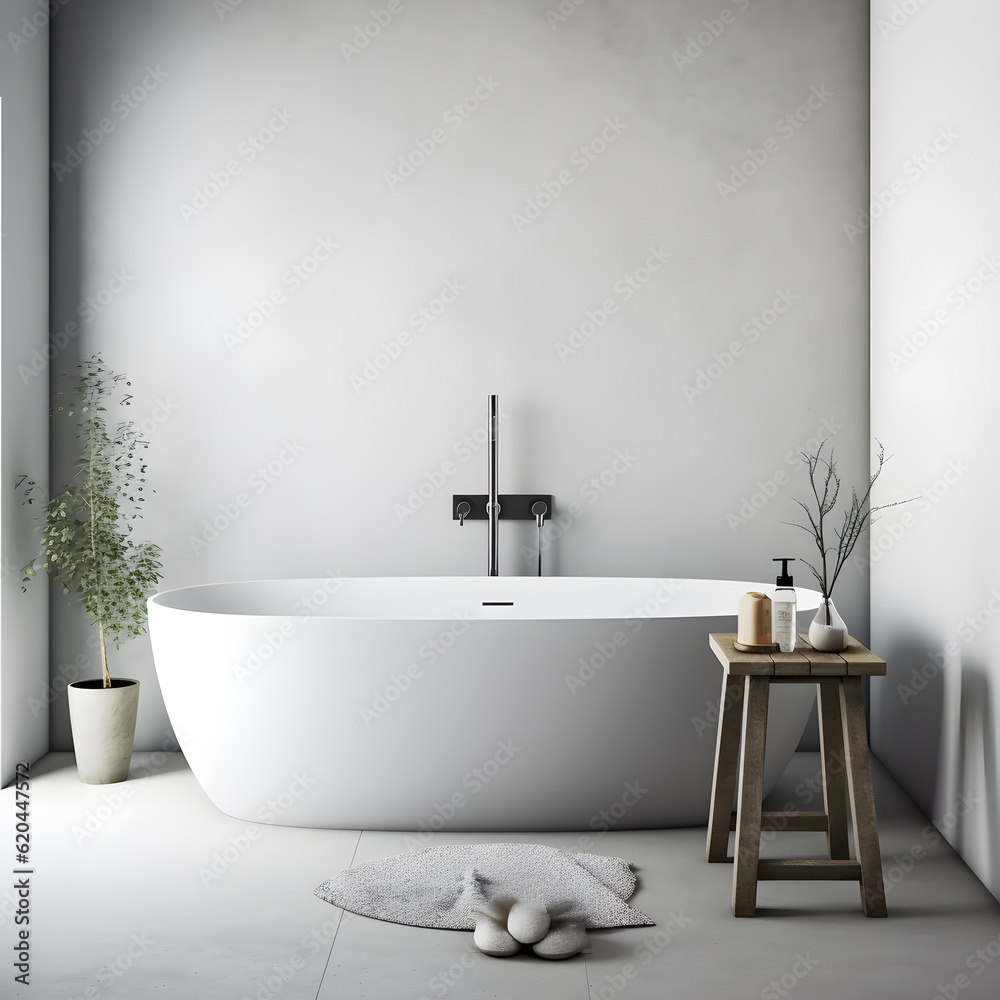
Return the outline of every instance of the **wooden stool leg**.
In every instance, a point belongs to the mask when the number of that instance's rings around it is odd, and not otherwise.
[[[878,836],[860,676],[846,676],[839,682],[847,771],[847,780],[854,832],[857,858],[861,869],[861,894],[864,913],[870,917],[883,917],[887,915]]]
[[[728,848],[731,820],[739,757],[744,689],[744,678],[731,676],[726,670],[723,678],[714,772],[706,848],[707,862],[727,862],[728,858]]]
[[[845,860],[850,858],[847,825],[847,802],[845,776],[846,766],[840,699],[839,682],[832,680],[817,682],[817,692],[821,759],[823,775],[824,803],[827,820],[828,857],[832,860]]]
[[[768,706],[769,678],[765,676],[747,676],[743,716],[743,750],[739,771],[739,794],[736,827],[736,840],[732,903],[733,914],[738,917],[751,917],[755,915],[757,890],[762,804],[763,774]]]

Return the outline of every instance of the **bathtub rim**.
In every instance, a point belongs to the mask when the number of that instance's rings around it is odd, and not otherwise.
[[[402,581],[443,580],[474,582],[501,580],[526,581],[540,579],[532,576],[503,577],[439,574],[404,576],[337,576],[262,578],[249,580],[231,580],[192,584],[160,591],[147,597],[147,612],[162,611],[220,618],[253,619],[311,619],[333,621],[449,621],[454,619],[454,613],[407,616],[388,614],[333,614],[322,611],[299,614],[283,609],[270,613],[213,610],[170,603],[162,599],[202,591],[223,591],[227,588],[316,583],[317,589],[329,581],[376,580]],[[738,610],[735,600],[728,610],[713,609],[682,614],[625,614],[569,615],[561,614],[532,616],[510,615],[506,607],[497,607],[490,609],[497,617],[483,616],[475,620],[488,621],[617,621],[636,619],[653,620],[715,618],[737,615]],[[548,576],[541,580],[628,582],[674,581],[736,586],[769,594],[774,591],[776,584],[714,578],[619,576]],[[817,610],[822,602],[822,595],[819,591],[796,585],[797,614]],[[670,603],[666,601],[665,610],[670,610]],[[519,582],[513,586],[529,586]],[[498,586],[490,581],[487,586]]]

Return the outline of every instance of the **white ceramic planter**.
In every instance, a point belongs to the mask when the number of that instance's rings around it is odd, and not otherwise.
[[[101,679],[74,682],[68,685],[69,708],[74,747],[79,777],[82,782],[93,784],[116,783],[127,779],[133,745],[140,683],[133,679],[111,678],[111,688],[104,688]]]

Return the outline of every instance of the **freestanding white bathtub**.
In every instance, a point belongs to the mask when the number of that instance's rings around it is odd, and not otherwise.
[[[747,591],[771,588],[745,582],[632,578],[426,577],[287,580],[197,586],[162,592],[149,599],[149,626],[157,676],[176,737],[201,787],[219,809],[242,820],[312,827],[426,831],[595,830],[684,826],[707,822],[722,670],[707,646],[710,631],[735,631],[737,601]],[[765,783],[769,789],[795,751],[815,697],[810,685],[786,685],[771,691]],[[799,612],[816,609],[820,595],[799,588]]]

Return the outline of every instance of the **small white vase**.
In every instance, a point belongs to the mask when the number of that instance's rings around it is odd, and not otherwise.
[[[821,603],[809,628],[808,636],[810,644],[817,650],[834,652],[842,650],[847,647],[848,631],[832,600],[828,600]]]
[[[72,682],[68,687],[68,693],[71,727],[79,778],[83,783],[96,784],[114,783],[127,780],[133,745],[140,683],[134,679],[111,678],[111,688],[104,688],[102,679]]]

